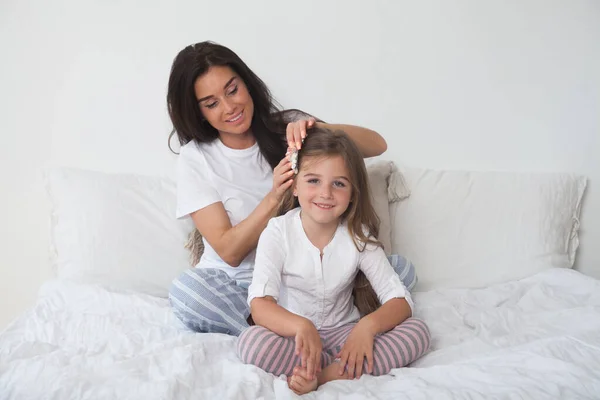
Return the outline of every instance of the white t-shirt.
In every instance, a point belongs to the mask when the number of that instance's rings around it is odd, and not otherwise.
[[[272,188],[273,170],[260,152],[256,143],[250,148],[239,150],[228,148],[218,138],[210,143],[189,142],[181,148],[177,166],[177,200],[176,217],[181,218],[216,202],[222,202],[233,227],[245,219],[257,206]],[[205,249],[197,268],[217,268],[224,271],[235,280],[248,283],[251,279],[254,265],[255,250],[248,254],[239,266],[234,268],[225,263],[207,241],[203,239]]]
[[[405,298],[412,309],[413,303],[410,294],[390,264],[382,248],[374,245],[368,245],[364,251],[359,253],[345,224],[340,224],[332,240],[323,250],[322,262],[319,249],[312,244],[306,235],[300,217],[300,208],[296,208],[282,216],[271,219],[261,235],[257,248],[256,260],[253,279],[249,288],[248,303],[258,297],[272,296],[285,309],[312,321],[317,329],[328,329],[338,327],[359,320],[360,314],[353,302],[352,290],[355,278],[359,270],[363,271],[382,304],[393,298]]]

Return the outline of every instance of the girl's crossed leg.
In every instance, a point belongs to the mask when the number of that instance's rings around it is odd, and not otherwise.
[[[388,374],[392,369],[406,366],[423,356],[430,346],[430,333],[428,327],[422,320],[414,318],[409,318],[390,331],[375,336],[373,347],[373,370],[372,375],[376,376]],[[325,331],[320,331],[320,334],[323,339],[323,348],[333,355],[339,354],[350,333],[356,324],[349,324],[341,327]],[[363,363],[363,371],[367,371],[367,360],[365,359]]]
[[[301,358],[295,355],[295,337],[283,337],[261,326],[251,326],[242,332],[238,339],[237,348],[238,357],[245,363],[254,365],[264,370],[277,376],[283,374],[291,377],[294,367],[301,364]],[[334,360],[334,356],[323,349],[321,356],[321,368],[324,368]]]
[[[419,358],[428,350],[430,343],[430,333],[425,323],[418,319],[410,318],[393,329],[374,338],[373,359],[374,363],[373,376],[388,374],[391,369],[403,367],[413,362]],[[300,365],[300,357],[295,356],[295,339],[291,337],[282,337],[261,326],[252,326],[242,332],[238,340],[237,351],[239,357],[244,363],[256,365],[267,372],[277,375],[284,374],[288,376],[292,375],[295,366]],[[321,367],[324,369],[334,361],[355,324],[351,324],[328,330],[319,331],[323,344],[323,350],[321,356]],[[366,371],[366,359],[362,370]]]

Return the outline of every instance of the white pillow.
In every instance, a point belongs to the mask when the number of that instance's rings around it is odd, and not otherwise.
[[[450,287],[483,287],[494,283],[523,278],[552,267],[569,268],[573,266],[579,242],[578,233],[581,202],[586,186],[586,178],[567,174],[438,171],[404,167],[400,167],[411,193],[409,198],[392,206],[392,250],[409,258],[416,266],[419,278],[416,290],[420,291]]]
[[[58,277],[81,282],[99,284],[114,290],[135,291],[163,297],[167,296],[171,281],[188,267],[188,253],[184,247],[192,225],[190,219],[180,220],[175,219],[175,183],[169,179],[126,174],[111,174],[67,168],[55,168],[47,172],[47,184],[52,205],[51,234],[54,262]]]
[[[378,240],[383,244],[385,254],[390,255],[392,251],[391,238],[391,234],[392,226],[391,221],[390,204],[401,200],[409,196],[410,192],[407,187],[401,175],[393,162],[383,160],[371,161],[367,160],[366,164],[369,184],[369,189],[373,207],[380,220]]]

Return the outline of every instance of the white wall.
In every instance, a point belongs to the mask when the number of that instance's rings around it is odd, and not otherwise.
[[[48,262],[48,208],[42,183],[42,169],[52,164],[106,170],[171,175],[175,159],[166,146],[169,124],[165,109],[166,85],[171,62],[182,46],[209,38],[231,47],[264,79],[284,106],[304,109],[329,121],[360,124],[379,130],[390,144],[385,157],[414,165],[439,168],[553,171],[573,171],[587,175],[591,180],[584,210],[578,268],[600,278],[600,78],[600,3],[594,1],[522,0],[488,2],[470,1],[304,1],[296,3],[277,1],[80,1],[4,0],[0,5],[0,47],[2,51],[0,82],[1,183],[0,214],[0,328],[33,302],[38,286],[52,274]]]

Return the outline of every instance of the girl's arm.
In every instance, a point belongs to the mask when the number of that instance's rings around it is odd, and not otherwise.
[[[298,331],[305,329],[307,324],[312,325],[312,322],[303,317],[288,311],[276,303],[275,299],[270,296],[259,298],[254,298],[251,303],[251,313],[255,324],[262,326],[283,337],[292,337],[296,335]]]
[[[355,376],[360,377],[363,371],[363,359],[367,359],[367,371],[372,374],[373,368],[373,351],[374,339],[377,334],[386,332],[394,328],[412,315],[412,300],[408,291],[390,264],[382,248],[374,245],[367,245],[366,249],[359,256],[359,267],[364,273],[377,295],[382,306],[377,310],[363,317],[351,331],[338,356],[340,357],[339,373],[342,374],[346,368],[351,379]]]
[[[307,368],[307,376],[316,377],[315,373],[321,371],[321,359],[322,345],[320,336],[315,326],[310,320],[290,312],[277,304],[273,297],[268,296],[254,299],[251,302],[251,311],[254,322],[283,337],[294,337],[295,343],[295,347],[294,351],[296,356],[300,356],[301,366]]]
[[[283,267],[286,261],[287,249],[282,217],[271,219],[266,228],[261,234],[256,251],[255,264],[252,281],[248,289],[248,296],[252,317],[255,323],[285,337],[294,336],[298,328],[305,319],[288,311],[277,304],[281,289]]]
[[[367,315],[361,319],[361,324],[368,326],[373,333],[377,334],[389,331],[401,323],[412,315],[413,304],[410,293],[392,267],[382,248],[371,244],[361,253],[359,261],[359,267],[363,272],[377,295],[379,300],[382,305],[379,309],[372,313]]]
[[[405,299],[397,298],[392,298],[386,302],[377,310],[363,317],[352,329],[338,356],[340,358],[339,369],[340,376],[347,367],[349,378],[360,377],[363,371],[363,361],[367,359],[367,372],[372,374],[374,365],[373,352],[374,339],[377,334],[386,332],[394,328],[406,319],[411,316],[411,309],[408,303]]]
[[[394,298],[389,300],[378,309],[372,313],[365,316],[358,322],[374,336],[378,334],[386,332],[394,328],[412,316],[412,310],[405,298]]]
[[[301,365],[307,368],[307,372],[311,377],[320,367],[320,361],[322,346],[320,336],[316,328],[311,321],[288,311],[276,303],[280,293],[283,268],[286,258],[287,245],[284,229],[281,225],[283,217],[272,219],[262,233],[259,240],[256,253],[255,266],[252,282],[248,290],[248,297],[254,322],[283,337],[295,337],[295,354],[301,358]]]

